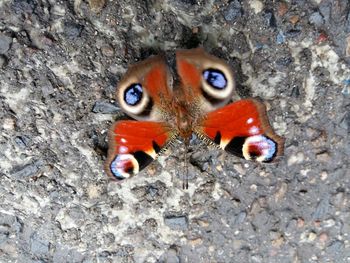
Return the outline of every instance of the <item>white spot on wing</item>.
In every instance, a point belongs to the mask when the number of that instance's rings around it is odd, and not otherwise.
[[[249,134],[252,135],[254,135],[259,134],[259,130],[260,131],[258,127],[256,126],[252,126],[249,130]]]
[[[129,153],[128,152],[128,147],[124,146],[119,146],[118,152],[121,154]]]

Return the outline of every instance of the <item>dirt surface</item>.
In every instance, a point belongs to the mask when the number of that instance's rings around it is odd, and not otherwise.
[[[350,171],[349,167],[350,153],[350,3],[346,0],[292,0],[284,2],[256,0],[238,1],[203,0],[141,1],[130,0],[108,1],[0,0],[0,262],[267,262],[350,262]],[[286,138],[285,156],[276,164],[258,165],[210,148],[193,137],[190,151],[190,188],[186,191],[182,190],[180,177],[183,160],[183,145],[179,141],[139,176],[119,184],[108,179],[102,168],[106,153],[106,132],[120,112],[113,99],[116,85],[130,64],[154,54],[203,45],[207,51],[226,60],[233,67],[240,97],[259,96],[268,106],[270,120],[277,133]]]

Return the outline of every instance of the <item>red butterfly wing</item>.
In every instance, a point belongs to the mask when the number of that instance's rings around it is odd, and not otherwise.
[[[271,162],[278,156],[283,154],[284,139],[274,133],[270,125],[266,113],[265,105],[255,99],[247,99],[235,102],[212,112],[208,113],[202,124],[202,128],[200,132],[204,134],[216,143],[223,149],[232,154],[250,160],[256,160],[260,162]]]
[[[172,77],[163,56],[155,56],[140,62],[130,67],[127,72],[118,84],[118,88],[116,92],[116,96],[118,103],[124,112],[134,119],[142,121],[160,121],[164,118],[161,112],[166,108],[167,109],[171,103],[172,99],[172,88],[170,84],[172,83]]]
[[[171,136],[171,131],[164,123],[158,122],[145,122],[128,120],[126,121],[118,121],[112,126],[109,132],[109,150],[106,162],[105,163],[105,170],[107,174],[119,180],[125,179],[134,175],[151,163],[156,157],[159,152],[168,142]]]

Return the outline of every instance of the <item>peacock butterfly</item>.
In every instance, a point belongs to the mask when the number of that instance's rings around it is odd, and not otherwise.
[[[268,120],[264,104],[256,99],[243,99],[226,105],[230,100],[235,90],[234,77],[228,65],[220,59],[208,54],[201,48],[176,51],[176,65],[177,71],[173,75],[163,55],[151,57],[130,67],[120,82],[116,93],[117,101],[124,112],[135,120],[124,120],[115,122],[109,132],[109,150],[105,165],[106,173],[116,179],[121,180],[134,176],[152,162],[167,144],[177,137],[183,138],[187,146],[192,133],[213,142],[226,151],[239,157],[266,163],[271,162],[283,154],[284,139],[276,134],[271,127]]]

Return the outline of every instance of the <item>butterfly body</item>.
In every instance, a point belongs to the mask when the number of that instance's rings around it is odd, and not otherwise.
[[[226,105],[235,91],[235,85],[232,73],[228,65],[221,60],[208,54],[202,49],[176,51],[176,73],[172,75],[164,58],[160,56],[149,58],[131,67],[119,84],[117,91],[117,101],[126,114],[135,119],[116,122],[109,131],[109,151],[105,166],[106,173],[119,180],[133,176],[143,169],[154,160],[164,147],[176,137],[181,137],[187,144],[193,133],[212,141],[228,152],[242,158],[264,162],[271,162],[283,153],[283,139],[274,133],[268,121],[265,106],[257,100],[253,99],[242,100]]]

